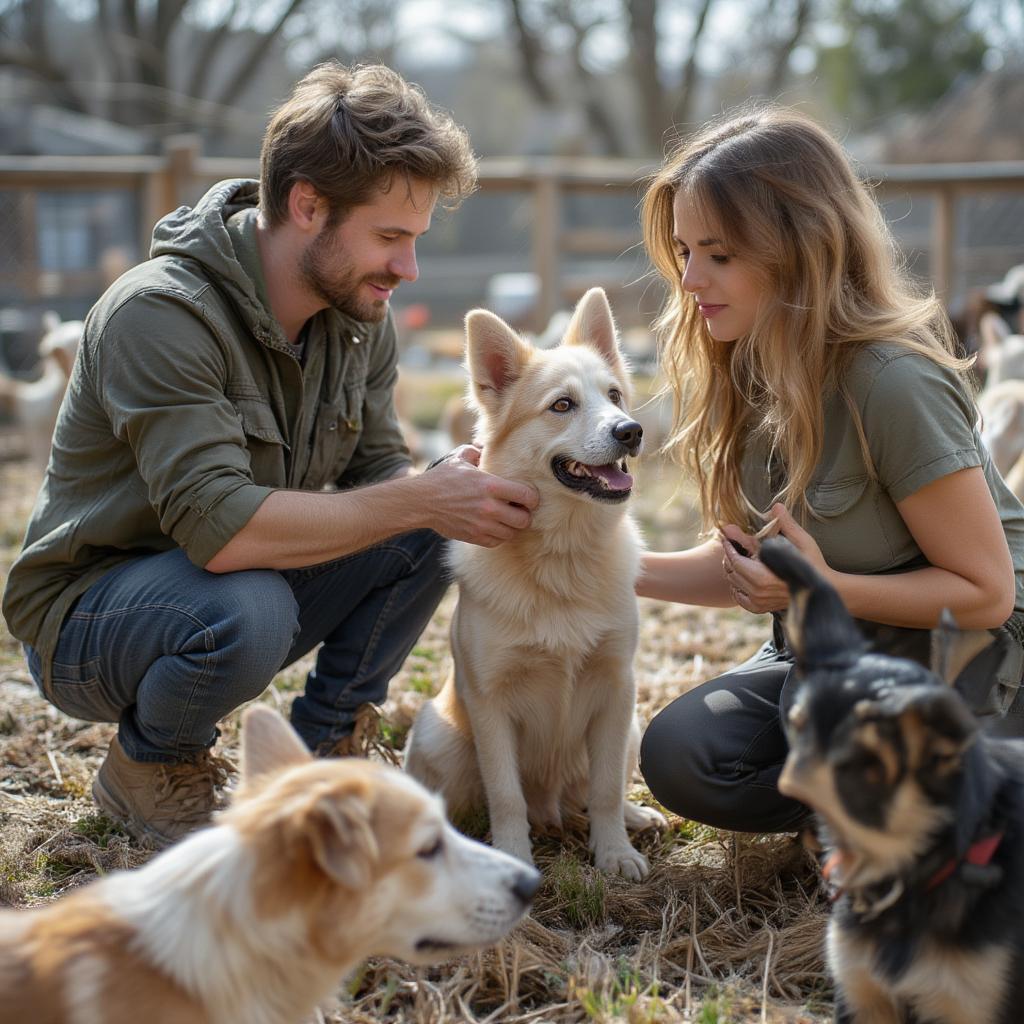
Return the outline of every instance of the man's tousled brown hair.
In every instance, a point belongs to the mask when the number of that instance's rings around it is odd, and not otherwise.
[[[332,221],[340,220],[352,208],[368,201],[377,189],[390,187],[395,175],[431,183],[447,207],[455,207],[476,188],[477,167],[467,134],[448,113],[432,106],[419,87],[405,81],[397,72],[378,64],[347,68],[336,61],[318,65],[298,82],[290,96],[275,112],[265,132],[261,149],[260,208],[271,227],[285,222],[289,193],[296,182],[306,181],[329,203]]]

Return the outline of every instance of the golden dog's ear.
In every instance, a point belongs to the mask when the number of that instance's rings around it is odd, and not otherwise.
[[[533,356],[533,348],[524,341],[500,318],[486,310],[478,309],[469,312],[466,317],[466,352],[472,395],[478,404],[486,407],[503,394],[521,375],[524,368]]]
[[[264,705],[253,705],[246,710],[242,718],[241,784],[243,789],[250,790],[258,788],[264,779],[286,767],[309,762],[313,757],[297,734],[279,713]]]
[[[611,308],[604,290],[598,286],[587,291],[578,302],[562,342],[566,345],[587,345],[597,350],[617,375],[624,379],[627,375],[618,342],[618,336]]]
[[[379,858],[379,849],[372,826],[368,787],[352,785],[343,791],[335,790],[320,796],[308,805],[302,824],[314,860],[321,870],[338,884],[357,891],[366,887],[371,881],[373,869]]]

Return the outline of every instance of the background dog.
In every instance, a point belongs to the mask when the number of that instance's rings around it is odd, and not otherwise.
[[[253,706],[244,717],[242,782],[237,796],[215,824],[160,854],[138,871],[115,873],[43,909],[0,913],[0,1022],[16,1024],[129,1024],[143,1018],[155,1024],[293,1024],[333,992],[343,975],[368,955],[393,956],[416,963],[431,963],[497,941],[524,916],[540,880],[536,870],[458,834],[446,823],[440,801],[396,769],[356,759],[314,759],[285,721],[267,707]]]
[[[530,528],[495,549],[453,543],[449,561],[460,589],[451,631],[454,674],[418,715],[408,745],[406,770],[444,795],[453,814],[487,804],[495,846],[531,863],[530,826],[561,828],[564,814],[588,809],[591,847],[597,867],[638,880],[648,872],[647,860],[630,845],[626,830],[665,824],[660,813],[624,801],[627,780],[636,762],[639,741],[632,663],[637,640],[638,616],[634,588],[641,552],[637,532],[625,509],[633,482],[625,462],[640,451],[643,430],[628,412],[630,386],[605,292],[595,287],[580,300],[560,346],[544,351],[527,344],[500,318],[480,309],[467,316],[467,361],[478,418],[475,437],[483,449],[480,467],[491,473],[535,484],[542,497]]]
[[[828,958],[837,986],[836,1021],[881,1024],[1010,1024],[1024,1018],[1024,742],[985,737],[956,691],[916,663],[868,652],[838,594],[783,540],[764,542],[759,557],[788,584],[792,597],[786,628],[800,682],[784,720],[790,749],[779,784],[780,791],[806,803],[818,813],[826,855],[823,872],[835,888],[835,909],[829,925]],[[997,642],[987,653],[993,673],[1004,655]]]

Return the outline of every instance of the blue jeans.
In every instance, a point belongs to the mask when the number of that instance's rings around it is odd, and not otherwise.
[[[326,563],[292,571],[250,570],[215,575],[193,565],[180,549],[130,560],[109,571],[82,595],[64,621],[55,653],[49,699],[66,714],[86,720],[118,722],[118,737],[127,755],[142,762],[180,761],[214,744],[219,720],[242,704],[259,696],[277,672],[323,642],[303,693],[292,705],[292,723],[311,749],[326,748],[351,731],[355,711],[363,702],[383,702],[388,686],[431,617],[448,585],[442,566],[443,538],[429,530],[399,535],[369,549]],[[33,648],[25,647],[29,666],[38,686],[41,682],[40,658]]]

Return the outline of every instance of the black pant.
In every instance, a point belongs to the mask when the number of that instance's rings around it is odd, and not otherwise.
[[[811,813],[805,805],[779,794],[777,784],[788,750],[780,719],[780,707],[786,707],[794,695],[793,662],[777,627],[775,637],[744,663],[675,699],[652,720],[641,742],[641,771],[651,792],[663,806],[683,817],[731,831],[766,832],[795,831],[810,821]],[[929,631],[862,624],[874,649],[928,664]],[[1003,736],[1024,736],[1024,690],[1007,695],[1006,708],[979,718],[987,734]],[[971,675],[972,662],[957,679],[957,687],[963,695],[978,690]],[[1016,642],[1005,667],[1015,680],[1020,680],[1021,652]],[[985,671],[985,692],[995,688],[997,680]]]
[[[641,743],[641,771],[655,799],[676,814],[723,829],[738,831],[772,832],[797,830],[810,820],[810,812],[805,805],[779,794],[777,783],[788,749],[781,725],[779,709],[793,665],[790,655],[768,642],[748,661],[675,699],[651,721]]]

